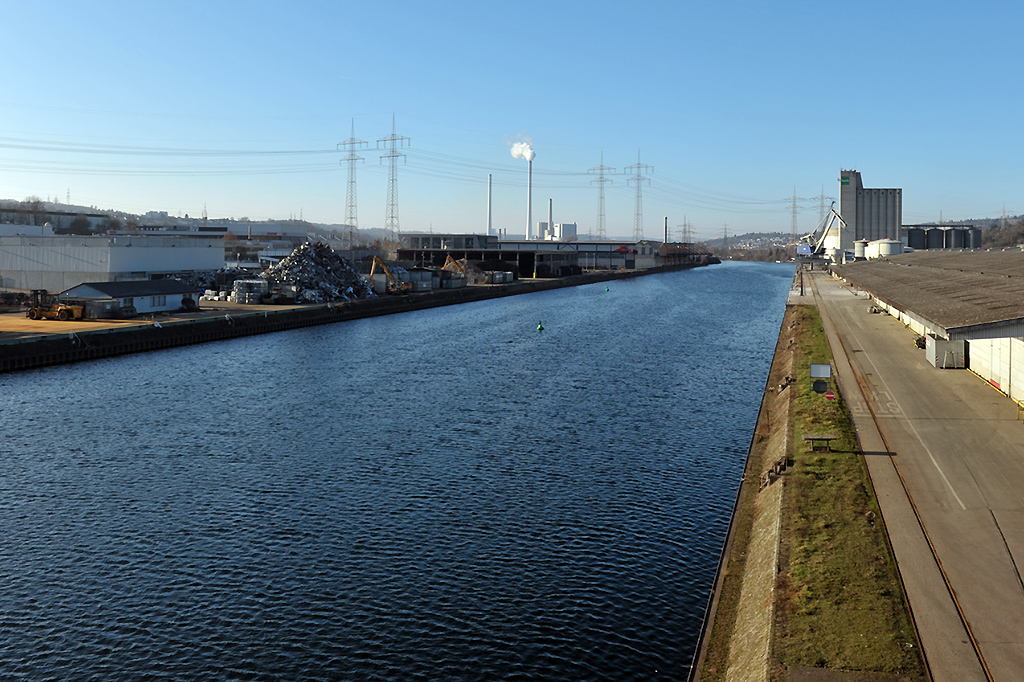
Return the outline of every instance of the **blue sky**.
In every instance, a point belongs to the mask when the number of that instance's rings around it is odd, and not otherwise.
[[[341,224],[345,216],[346,169],[336,145],[354,135],[369,142],[357,171],[359,227],[382,227],[386,217],[388,169],[376,148],[396,117],[398,134],[411,138],[397,176],[401,231],[482,232],[485,226],[487,173],[493,173],[493,223],[515,235],[526,225],[526,162],[511,157],[509,144],[530,137],[534,148],[533,217],[543,221],[551,197],[555,222],[577,222],[583,236],[596,229],[598,192],[587,170],[603,162],[621,171],[638,160],[655,167],[643,189],[644,235],[660,239],[666,216],[673,233],[686,219],[701,239],[753,231],[790,231],[793,188],[799,200],[798,230],[809,233],[818,221],[819,194],[838,198],[840,167],[861,170],[867,187],[903,187],[904,223],[991,216],[1024,213],[1021,63],[1019,41],[1024,9],[1015,3],[888,2],[516,2],[74,2],[9,0],[0,7],[6,28],[0,57],[0,198],[55,197],[104,208],[200,215],[205,204],[210,217],[289,218]],[[625,175],[613,175],[605,197],[609,237],[633,234],[635,190]]]

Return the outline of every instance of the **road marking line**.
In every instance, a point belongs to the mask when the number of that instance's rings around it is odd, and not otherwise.
[[[967,509],[966,505],[961,500],[946,475],[912,423],[910,418],[899,403],[885,381],[882,375],[868,353],[862,353],[873,370],[874,375],[882,385],[892,402],[898,406],[905,419],[907,425],[915,437],[920,443],[951,493],[963,510]],[[865,347],[857,338],[852,325],[847,324],[848,331],[851,338],[857,342],[860,348]],[[852,368],[853,364],[852,359],[848,355],[847,360]]]

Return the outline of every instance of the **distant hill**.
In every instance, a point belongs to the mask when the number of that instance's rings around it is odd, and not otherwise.
[[[790,234],[777,232],[767,233],[763,232],[759,233],[752,232],[739,235],[728,235],[728,248],[733,249],[742,249],[753,250],[786,247],[791,244],[792,239]],[[721,248],[725,246],[725,242],[723,238],[708,240],[704,242],[710,247]]]
[[[982,228],[982,248],[995,249],[1010,248],[1024,245],[1024,218],[1016,217],[1012,219],[1007,218],[1005,227],[1002,227],[1002,219],[997,219],[991,226]],[[979,227],[983,226],[975,223]]]

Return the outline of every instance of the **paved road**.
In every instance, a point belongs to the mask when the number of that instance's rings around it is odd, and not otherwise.
[[[1013,402],[968,371],[933,369],[913,342],[914,334],[891,316],[868,313],[867,298],[825,275],[812,275],[812,288],[832,344],[838,373],[864,449],[866,458],[934,680],[1024,680],[1024,584],[1018,567],[1024,567],[1024,429]]]

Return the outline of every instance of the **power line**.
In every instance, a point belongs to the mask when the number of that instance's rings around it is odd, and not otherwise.
[[[605,177],[605,171],[615,172],[615,168],[605,166],[603,162],[603,150],[601,153],[601,162],[599,166],[589,169],[588,173],[598,173],[598,178],[591,181],[591,185],[597,182],[599,194],[597,224],[597,240],[604,240],[607,238],[606,229],[606,224],[604,186],[607,182],[612,184],[613,180]]]
[[[351,248],[352,234],[353,230],[358,229],[356,194],[356,162],[365,160],[356,154],[355,150],[367,145],[366,141],[355,138],[354,133],[354,117],[351,124],[351,135],[349,139],[336,145],[340,149],[348,149],[348,154],[342,162],[348,161],[348,172],[346,194],[346,223],[349,227],[349,248]]]
[[[157,147],[138,147],[122,145],[106,145],[69,142],[56,142],[10,138],[0,138],[0,148],[85,154],[146,156],[183,156],[187,157],[238,156],[269,156],[334,154],[336,150],[325,149],[301,150],[240,150]]]
[[[381,162],[386,158],[390,160],[387,205],[387,214],[385,222],[385,229],[394,240],[400,233],[397,198],[397,159],[407,157],[404,153],[398,151],[398,147],[403,147],[407,141],[411,142],[410,138],[396,134],[395,117],[393,113],[392,134],[378,140],[378,150],[382,143],[388,143],[389,151],[381,156]]]
[[[798,210],[797,201],[806,201],[806,199],[801,197],[796,197],[796,188],[794,184],[792,196],[786,199],[788,201],[792,201],[792,213],[791,236],[791,243],[797,243],[797,238],[798,227],[797,216]]]
[[[634,240],[639,241],[644,239],[642,204],[642,187],[645,180],[649,184],[650,180],[642,175],[643,171],[649,169],[652,173],[655,167],[640,163],[640,151],[638,148],[638,160],[636,164],[627,167],[623,170],[630,171],[635,171],[635,176],[628,179],[627,184],[633,182],[636,188],[635,201],[634,228]]]
[[[359,223],[355,203],[355,161],[365,161],[359,156],[355,154],[355,150],[367,144],[367,140],[355,138],[355,119],[352,119],[352,135],[343,142],[338,142],[338,148],[348,150],[348,154],[341,162],[348,161],[348,183],[345,188],[345,222],[349,228],[349,240],[351,240],[351,233],[353,229],[358,229]]]
[[[825,217],[825,201],[835,201],[834,197],[824,195],[824,189],[822,184],[821,194],[815,198],[819,199],[819,224],[823,222]]]

